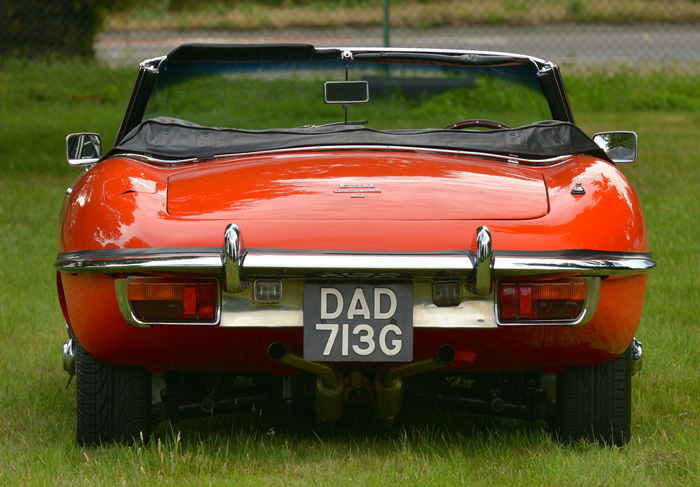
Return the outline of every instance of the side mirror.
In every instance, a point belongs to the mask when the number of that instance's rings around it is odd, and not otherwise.
[[[614,163],[629,164],[635,162],[637,155],[637,134],[634,132],[604,132],[595,134],[592,139],[597,145],[603,149],[608,156]]]
[[[66,136],[67,158],[69,166],[83,166],[93,164],[101,159],[102,155],[102,146],[101,135],[94,133],[77,133]]]

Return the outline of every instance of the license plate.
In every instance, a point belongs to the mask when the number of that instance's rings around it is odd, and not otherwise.
[[[372,284],[354,283],[306,283],[304,290],[304,359],[315,361],[352,362],[407,362],[413,359],[413,291],[411,283]]]

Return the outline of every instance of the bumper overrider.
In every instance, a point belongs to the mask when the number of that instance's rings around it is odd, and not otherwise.
[[[216,283],[217,298],[215,314],[207,321],[194,323],[233,327],[303,327],[304,282],[324,280],[410,282],[413,286],[413,328],[494,328],[521,324],[502,320],[494,310],[500,300],[494,286],[501,278],[518,279],[529,276],[583,276],[587,289],[585,302],[579,315],[571,319],[535,323],[574,326],[584,325],[593,315],[597,306],[601,278],[642,274],[656,266],[650,253],[576,250],[550,251],[493,251],[489,229],[483,225],[476,230],[477,251],[465,250],[396,253],[265,249],[245,248],[239,226],[230,223],[225,231],[223,248],[172,248],[116,249],[65,252],[58,255],[55,266],[60,272],[129,276],[115,280],[116,295],[123,318],[133,326],[143,328],[158,324],[191,324],[186,322],[145,322],[136,316],[129,299],[129,280],[138,275],[162,275],[211,277]],[[435,305],[433,297],[435,283],[459,283],[461,299],[449,306]],[[280,282],[280,300],[272,304],[257,300],[253,290],[256,282]]]

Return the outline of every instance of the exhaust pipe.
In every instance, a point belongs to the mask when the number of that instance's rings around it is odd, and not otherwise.
[[[317,375],[315,394],[315,410],[319,420],[326,422],[333,422],[342,415],[344,398],[343,380],[339,373],[329,366],[317,362],[307,361],[302,357],[288,352],[284,344],[275,341],[268,348],[268,354],[272,359],[303,371]]]
[[[403,378],[439,369],[448,365],[454,361],[455,355],[455,349],[450,345],[443,345],[439,350],[437,356],[434,358],[406,364],[391,368],[377,374],[375,378],[375,386],[376,398],[374,408],[376,416],[382,420],[392,420],[401,408]]]

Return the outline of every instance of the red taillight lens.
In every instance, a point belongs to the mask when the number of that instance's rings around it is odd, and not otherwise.
[[[503,281],[499,283],[499,303],[498,310],[500,323],[525,322],[574,321],[581,315],[586,301],[588,289],[586,278],[571,278],[571,279],[548,281]]]
[[[159,279],[143,278],[133,278],[129,280],[128,295],[133,314],[140,321],[146,323],[215,323],[217,319],[219,286],[215,280],[172,281]]]

